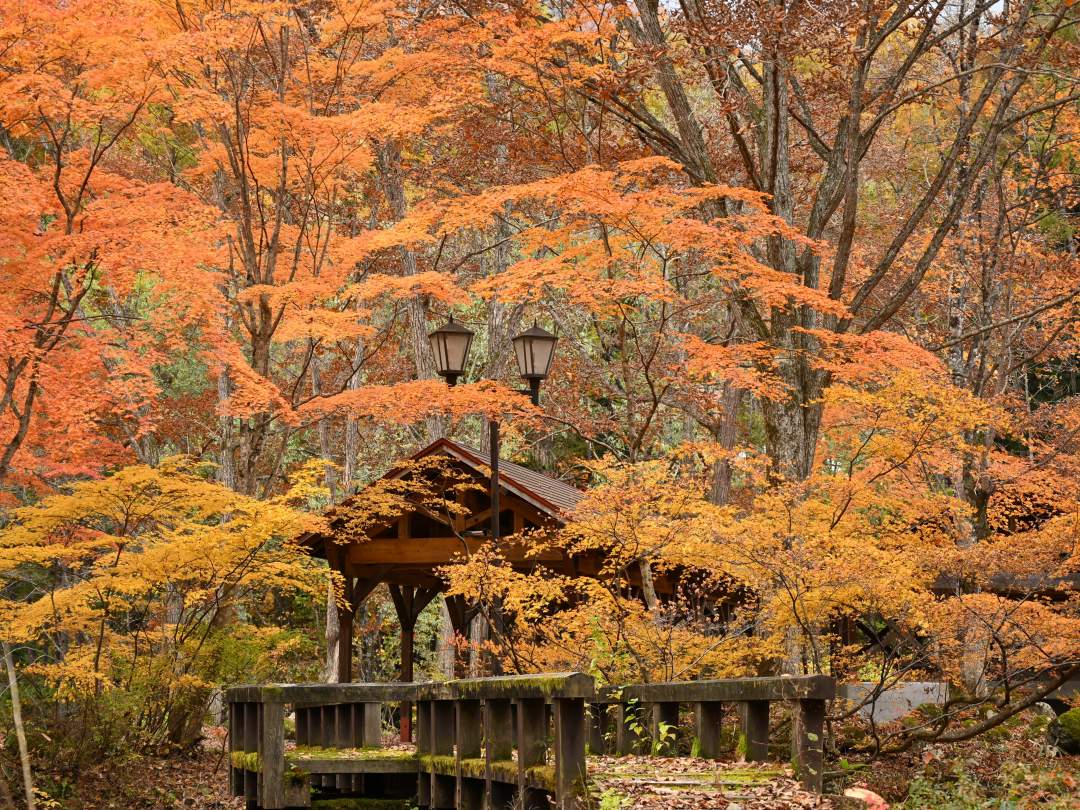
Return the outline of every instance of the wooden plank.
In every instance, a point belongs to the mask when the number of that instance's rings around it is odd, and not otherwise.
[[[279,810],[285,807],[284,783],[284,707],[281,703],[262,703],[261,711],[259,755],[260,761],[259,800],[262,810]]]
[[[267,684],[234,687],[226,690],[226,700],[240,702],[273,702],[291,704],[323,705],[342,703],[387,702],[414,699],[419,685],[410,683],[338,683],[334,684]]]
[[[408,683],[273,684],[233,687],[225,692],[228,702],[273,702],[315,707],[333,704],[374,702],[387,703],[420,699],[453,699],[457,698],[480,699],[487,697],[508,699],[558,696],[593,699],[596,690],[592,678],[582,673],[554,673],[541,675],[507,676],[479,679],[466,679],[442,683],[415,684]]]
[[[557,810],[575,810],[580,796],[584,795],[586,780],[585,750],[586,746],[586,726],[584,701],[579,698],[555,698],[553,703],[555,726],[555,802]]]
[[[711,701],[695,703],[695,713],[696,735],[698,742],[698,750],[699,756],[709,759],[719,759],[721,755],[721,726],[723,714],[723,704]]]
[[[353,760],[346,756],[336,757],[322,757],[318,754],[306,754],[293,751],[288,753],[286,759],[289,764],[313,774],[373,774],[390,773],[399,774],[416,773],[418,769],[417,757],[390,756],[383,758],[367,756]]]
[[[771,677],[673,682],[628,685],[612,691],[612,698],[616,693],[621,694],[621,700],[635,699],[645,703],[673,702],[690,703],[709,701],[733,702],[757,700],[790,700],[807,699],[830,700],[835,697],[835,679],[822,675],[790,677]],[[600,700],[605,699],[606,695],[601,694]]]
[[[823,747],[825,708],[825,700],[809,699],[797,701],[793,718],[793,727],[792,736],[793,756],[797,777],[806,789],[820,793],[823,789]]]
[[[346,560],[350,569],[355,566],[392,564],[406,566],[410,565],[431,566],[445,565],[465,556],[467,546],[470,555],[480,549],[487,540],[483,537],[466,537],[446,536],[438,537],[412,538],[406,542],[393,538],[374,539],[348,546]],[[551,552],[532,554],[521,544],[509,543],[499,549],[511,563],[530,561],[557,561],[562,559],[561,555]]]
[[[595,692],[595,685],[591,676],[581,673],[554,673],[541,675],[503,676],[478,679],[464,679],[442,683],[417,684],[419,696],[428,699],[442,700],[465,699],[516,699],[523,700],[558,697],[571,698],[591,698]]]
[[[769,718],[769,701],[749,701],[744,704],[742,728],[742,732],[745,743],[745,757],[747,761],[754,762],[767,760],[768,754]]]

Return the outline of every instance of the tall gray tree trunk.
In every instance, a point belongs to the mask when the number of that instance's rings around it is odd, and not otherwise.
[[[322,673],[322,680],[327,683],[336,683],[339,669],[340,643],[339,645],[341,628],[334,586],[330,581],[327,590],[327,601],[325,625],[326,658]]]
[[[437,376],[428,338],[427,305],[422,296],[411,296],[406,303],[406,318],[407,340],[414,362],[417,378],[428,379]],[[400,152],[392,142],[385,142],[378,151],[378,166],[385,196],[396,221],[404,219],[408,212],[403,179],[400,166]],[[405,275],[412,276],[418,272],[417,254],[412,249],[401,247],[400,254]],[[445,435],[446,427],[442,419],[431,417],[426,424],[427,440],[432,441]]]
[[[13,719],[22,770],[27,810],[35,810],[35,799],[30,758],[27,743],[21,708],[20,694],[16,672],[9,644],[5,641],[0,643],[7,672],[11,698]]]

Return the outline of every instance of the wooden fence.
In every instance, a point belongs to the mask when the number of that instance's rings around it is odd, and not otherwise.
[[[600,690],[591,702],[589,748],[594,753],[632,754],[661,741],[661,727],[679,727],[680,707],[693,707],[695,730],[695,753],[700,757],[714,759],[722,756],[721,723],[724,704],[737,707],[741,723],[739,748],[748,761],[764,761],[768,755],[771,704],[779,702],[791,703],[792,713],[791,758],[801,782],[810,790],[822,790],[825,703],[835,697],[835,680],[826,676],[772,677],[640,684]],[[646,733],[635,733],[635,728],[641,728]]]
[[[384,798],[414,798],[420,806],[437,810],[503,810],[508,807],[539,810],[552,798],[558,810],[576,808],[587,791],[587,752],[625,754],[653,748],[647,741],[661,739],[661,729],[678,726],[680,707],[692,707],[695,719],[695,755],[712,758],[721,757],[720,722],[724,703],[741,707],[743,752],[748,760],[763,760],[768,752],[770,704],[783,701],[792,703],[792,758],[800,779],[810,789],[821,791],[824,711],[836,688],[832,679],[823,676],[723,680],[633,685],[596,691],[592,678],[578,672],[416,684],[331,684],[246,686],[227,690],[230,730],[230,782],[233,795],[245,797],[250,807],[266,810],[311,806],[312,792]],[[416,749],[382,745],[382,727],[393,711],[410,711],[416,707]],[[286,746],[286,721],[290,707],[295,724],[295,746]]]

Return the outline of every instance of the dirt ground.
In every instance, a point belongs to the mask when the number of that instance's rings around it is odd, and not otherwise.
[[[1053,756],[1038,730],[1036,718],[1026,717],[994,733],[960,745],[926,747],[872,761],[834,759],[827,763],[828,787],[835,796],[851,785],[869,788],[884,797],[894,810],[961,810],[1051,808],[1080,809],[1080,758]],[[862,807],[861,802],[823,799],[800,791],[782,762],[759,766],[688,759],[659,762],[646,757],[604,758],[600,764],[590,763],[591,780],[600,810],[777,810],[808,807],[845,809]],[[110,762],[82,773],[75,785],[64,774],[63,763],[39,764],[40,810],[243,810],[244,802],[228,796],[228,760],[225,728],[206,728],[204,741],[197,750],[176,756]],[[16,794],[17,783],[9,773],[9,784]]]

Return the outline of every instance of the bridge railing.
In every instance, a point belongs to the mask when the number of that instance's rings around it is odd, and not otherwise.
[[[422,685],[417,692],[418,726],[417,746],[421,773],[418,798],[420,806],[466,810],[515,806],[529,810],[547,806],[544,794],[553,794],[557,808],[569,810],[585,790],[586,723],[585,702],[594,696],[594,679],[578,672],[546,675],[500,677]]]
[[[792,677],[769,677],[638,684],[600,690],[591,703],[589,737],[589,750],[594,753],[631,754],[660,739],[663,726],[678,727],[680,706],[693,706],[697,754],[705,758],[718,758],[722,755],[721,724],[724,704],[737,706],[741,720],[740,748],[748,761],[763,761],[768,756],[770,707],[774,702],[789,702],[792,706],[791,754],[798,778],[809,790],[822,791],[825,703],[835,697],[835,680],[831,677],[817,675]]]
[[[695,754],[713,759],[722,756],[720,731],[723,705],[740,706],[743,752],[749,761],[765,759],[768,751],[770,706],[777,701],[792,703],[792,758],[801,781],[809,789],[821,791],[825,705],[836,693],[833,679],[822,676],[762,678],[643,684],[596,691],[592,677],[576,672],[417,684],[326,684],[242,686],[227,690],[230,734],[230,783],[233,794],[264,810],[310,806],[312,790],[401,798],[415,796],[420,807],[466,810],[512,806],[530,810],[546,807],[549,794],[559,810],[573,808],[586,790],[586,747],[594,753],[637,753],[642,740],[658,740],[664,726],[678,727],[681,706],[692,706],[696,725]],[[382,716],[387,706],[416,707],[416,750],[381,745]],[[285,720],[290,709],[295,717],[295,746],[286,746]]]
[[[265,810],[310,806],[311,787],[328,787],[344,792],[361,791],[367,774],[416,773],[416,756],[400,751],[381,751],[381,715],[385,705],[408,703],[418,693],[416,684],[273,684],[235,687],[226,691],[230,729],[230,792]],[[286,710],[291,707],[295,721],[295,749],[286,754]],[[350,757],[338,756],[334,749],[350,749],[359,755]]]

